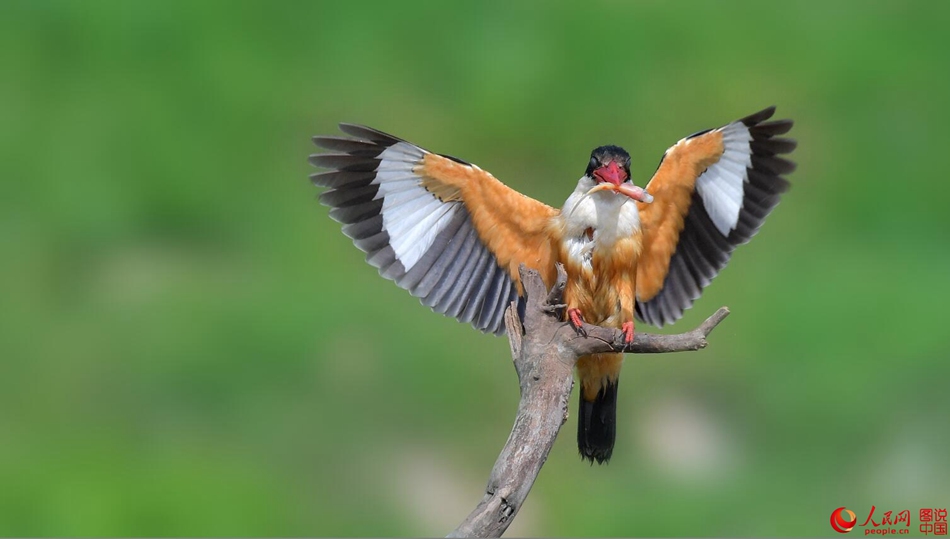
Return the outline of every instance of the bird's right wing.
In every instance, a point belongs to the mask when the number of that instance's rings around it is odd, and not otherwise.
[[[794,123],[790,120],[768,121],[776,110],[773,106],[724,126],[695,134],[680,141],[668,150],[646,189],[655,198],[652,204],[638,203],[644,237],[643,251],[638,265],[636,315],[640,319],[658,327],[678,320],[729,260],[734,249],[752,238],[790,185],[783,175],[793,171],[796,165],[782,156],[795,150],[796,141],[775,136],[787,133]]]
[[[504,312],[509,303],[520,295],[518,267],[522,263],[545,274],[555,271],[551,239],[553,218],[559,211],[509,188],[482,169],[454,158],[432,153],[398,138],[367,127],[341,123],[340,129],[352,137],[314,137],[315,144],[332,152],[310,156],[311,164],[331,170],[310,176],[315,185],[330,188],[320,195],[321,202],[331,207],[330,216],[344,225],[343,230],[366,255],[367,262],[378,268],[383,277],[393,280],[435,311],[468,323],[480,330],[497,334],[505,333]]]

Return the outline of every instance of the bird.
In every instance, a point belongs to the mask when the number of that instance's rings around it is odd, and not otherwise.
[[[510,302],[523,301],[518,267],[522,264],[539,272],[546,286],[553,286],[560,263],[567,273],[562,319],[579,330],[583,322],[622,330],[624,342],[633,342],[637,320],[659,327],[679,320],[728,262],[735,248],[751,240],[790,185],[785,177],[796,165],[785,157],[797,147],[796,141],[783,137],[793,126],[792,120],[771,120],[776,108],[772,106],[717,128],[704,130],[683,138],[666,150],[645,188],[632,183],[629,152],[617,145],[595,147],[574,190],[559,209],[519,193],[476,165],[449,155],[434,153],[398,137],[365,126],[343,123],[338,126],[345,136],[315,136],[312,141],[325,152],[310,155],[310,164],[326,170],[310,175],[312,183],[325,189],[318,198],[356,246],[366,253],[366,262],[433,310],[495,335],[505,334],[504,313]],[[605,353],[580,357],[575,366],[580,386],[577,443],[581,458],[603,465],[611,459],[616,439],[617,398],[623,353]]]

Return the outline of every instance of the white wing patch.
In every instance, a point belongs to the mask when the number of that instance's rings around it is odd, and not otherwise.
[[[704,207],[719,232],[724,236],[728,236],[737,225],[743,200],[744,184],[747,180],[747,168],[751,166],[752,151],[749,142],[752,138],[748,128],[741,122],[735,122],[722,128],[724,152],[719,161],[707,169],[696,181],[696,188],[702,199]]]
[[[383,229],[389,234],[391,246],[397,258],[408,272],[428,250],[437,236],[453,218],[459,210],[459,205],[440,201],[421,185],[421,178],[412,171],[424,158],[425,152],[419,148],[406,142],[400,142],[389,147],[379,155],[380,163],[373,183],[378,185],[376,200],[383,199],[382,209]]]

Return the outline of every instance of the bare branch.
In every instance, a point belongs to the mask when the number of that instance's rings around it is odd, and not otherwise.
[[[597,353],[618,352],[641,353],[664,353],[686,351],[693,351],[705,348],[708,344],[706,338],[719,323],[731,313],[727,307],[720,307],[717,311],[696,328],[688,332],[670,335],[662,335],[646,333],[636,333],[633,342],[625,345],[623,341],[623,334],[620,330],[584,324],[581,331],[587,334],[586,338],[565,322],[563,331],[575,334],[566,338],[564,344],[569,347],[579,356]]]
[[[707,336],[730,312],[723,306],[698,327],[688,332],[674,335],[636,333],[633,343],[625,346],[621,330],[584,324],[579,332],[562,320],[563,298],[566,275],[562,266],[558,265],[556,282],[548,292],[545,287],[539,273],[522,265],[519,270],[525,294],[525,313],[523,321],[518,315],[516,303],[512,303],[504,314],[513,361],[520,382],[521,398],[512,431],[493,467],[483,500],[448,537],[500,537],[506,530],[522,506],[568,415],[568,402],[573,385],[573,368],[578,357],[594,353],[609,352],[660,353],[697,350],[707,347]]]

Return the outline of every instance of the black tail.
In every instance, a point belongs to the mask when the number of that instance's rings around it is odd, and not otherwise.
[[[583,395],[583,390],[579,391],[580,397],[578,416],[578,447],[582,458],[590,460],[592,465],[595,460],[600,464],[606,463],[611,458],[616,436],[616,417],[618,380],[601,387],[594,401],[587,401]]]

